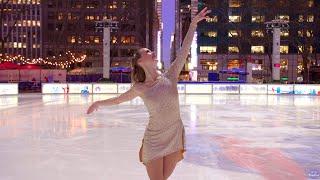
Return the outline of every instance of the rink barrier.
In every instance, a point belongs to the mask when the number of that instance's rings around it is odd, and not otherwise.
[[[179,94],[233,94],[256,95],[272,95],[283,94],[306,95],[316,95],[320,96],[320,84],[255,84],[236,84],[232,83],[226,84],[200,83],[178,83],[177,88]],[[130,89],[131,85],[130,83],[42,83],[42,94],[114,94],[123,93]],[[18,94],[18,83],[0,83],[0,95],[11,95]]]
[[[0,95],[17,95],[18,93],[18,83],[0,83]]]

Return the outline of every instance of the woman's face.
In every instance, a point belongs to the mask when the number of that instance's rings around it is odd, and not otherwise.
[[[156,67],[158,60],[157,61],[155,53],[150,50],[146,48],[142,48],[137,52],[139,52],[141,56],[139,60],[138,59],[138,64],[143,67],[151,66]]]

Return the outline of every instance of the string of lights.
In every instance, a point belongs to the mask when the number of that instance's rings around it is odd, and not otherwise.
[[[82,62],[86,59],[86,55],[82,55],[78,57],[75,56],[75,54],[69,51],[68,50],[65,54],[65,56],[62,56],[61,54],[57,57],[55,56],[43,58],[34,58],[36,59],[25,58],[24,56],[18,55],[13,56],[7,55],[1,55],[0,53],[0,62],[19,62],[22,64],[36,64],[40,65],[42,64],[46,65],[57,66],[63,68],[69,68],[71,64]]]

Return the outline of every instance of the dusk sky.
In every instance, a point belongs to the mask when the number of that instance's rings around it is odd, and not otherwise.
[[[163,51],[163,59],[165,66],[165,68],[167,68],[170,62],[170,41],[171,35],[174,31],[174,27],[175,15],[174,16],[175,8],[175,1],[173,0],[163,0],[162,12],[163,24],[163,43],[162,47]]]

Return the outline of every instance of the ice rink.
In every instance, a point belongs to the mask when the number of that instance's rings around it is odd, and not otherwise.
[[[17,96],[0,96],[0,180],[148,180],[145,168],[139,161],[138,154],[145,127],[148,122],[148,113],[140,98],[114,106],[105,107],[89,116],[84,113],[92,101],[109,98],[116,95],[59,95],[21,94]],[[264,179],[277,180],[320,179],[320,97],[313,96],[263,95],[180,95],[181,116],[185,126],[187,151],[184,160],[180,162],[170,180],[257,180]]]

